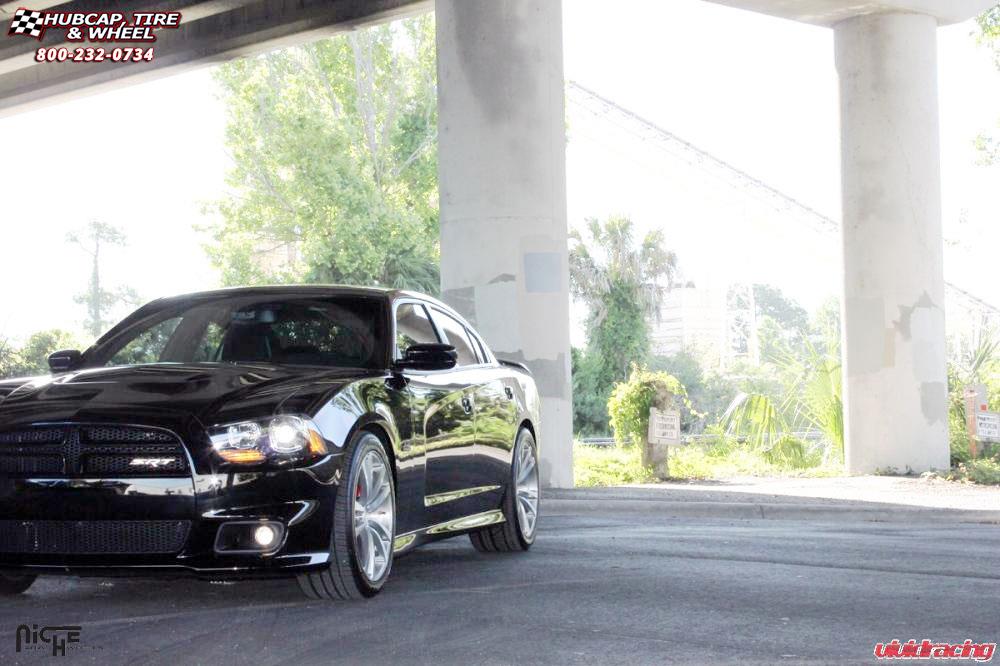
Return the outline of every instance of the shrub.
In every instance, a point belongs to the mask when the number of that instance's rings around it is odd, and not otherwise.
[[[993,458],[981,458],[958,464],[947,477],[951,480],[961,480],[984,485],[1000,485],[1000,461]]]
[[[679,407],[681,403],[687,407],[687,397],[685,389],[675,377],[664,372],[654,372],[634,367],[628,381],[616,385],[608,402],[610,422],[616,441],[622,444],[640,444],[645,440],[648,429],[649,411],[654,398],[658,392],[665,392],[674,396],[674,404]]]
[[[608,447],[574,446],[574,484],[579,487],[610,486],[654,482],[655,478],[650,470],[641,464],[641,451],[636,447]]]

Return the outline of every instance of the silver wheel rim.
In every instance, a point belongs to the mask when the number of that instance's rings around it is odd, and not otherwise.
[[[394,527],[394,503],[392,495],[391,479],[386,464],[378,453],[370,450],[363,455],[355,487],[354,510],[354,536],[357,558],[359,566],[369,581],[374,582],[380,580],[388,568],[391,556]]]
[[[537,464],[534,449],[526,440],[522,439],[517,454],[515,466],[515,473],[516,499],[520,530],[525,539],[529,539],[533,536],[537,519],[539,491]]]

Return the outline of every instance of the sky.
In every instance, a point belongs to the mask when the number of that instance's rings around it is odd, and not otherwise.
[[[79,328],[85,312],[72,298],[85,289],[90,270],[86,253],[66,242],[67,234],[94,219],[122,227],[130,239],[127,247],[108,250],[102,278],[106,284],[128,283],[146,299],[217,286],[217,276],[202,251],[205,235],[195,229],[213,221],[202,209],[225,190],[224,110],[217,96],[210,67],[68,102],[0,120],[4,159],[0,159],[0,186],[8,195],[0,214],[4,282],[0,286],[0,337],[19,339],[45,327]],[[579,82],[827,215],[839,220],[839,141],[832,33],[828,30],[693,0],[618,0],[609,14],[606,0],[564,0],[565,71],[567,79]],[[631,216],[640,232],[662,227],[687,277],[701,283],[746,277],[776,283],[811,308],[839,289],[838,238],[776,221],[759,203],[687,166],[662,150],[596,118],[571,99],[568,106],[567,187],[570,225],[616,213]],[[1000,76],[987,49],[976,45],[971,22],[939,29],[939,75],[947,278],[1000,305],[1000,262],[993,261],[994,248],[1000,246],[1000,169],[977,166],[972,139],[1000,119]]]

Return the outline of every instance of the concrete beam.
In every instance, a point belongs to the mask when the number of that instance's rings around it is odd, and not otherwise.
[[[165,76],[201,66],[316,39],[367,25],[433,9],[433,0],[214,0],[206,2],[187,0],[139,0],[129,4],[127,11],[182,11],[183,17],[180,29],[158,31],[153,62],[138,63],[35,63],[32,57],[36,48],[59,45],[62,31],[49,30],[44,41],[7,38],[0,49],[0,117],[79,96]],[[100,10],[121,9],[120,3],[107,0],[80,0],[62,5],[60,9]]]
[[[995,4],[997,0],[852,0],[848,2],[841,0],[708,0],[715,3],[806,23],[830,27],[846,19],[857,16],[891,13],[914,13],[935,17],[939,26],[965,21],[985,11]]]

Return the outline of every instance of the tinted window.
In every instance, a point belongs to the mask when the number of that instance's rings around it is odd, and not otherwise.
[[[471,337],[478,346],[477,348],[484,363],[490,363],[490,355],[484,342],[480,336],[475,332],[469,331]]]
[[[126,365],[161,362],[187,363],[210,362],[235,363],[260,363],[362,368],[378,368],[384,359],[383,339],[383,301],[362,297],[318,298],[292,296],[263,300],[259,297],[231,297],[205,303],[167,306],[143,319],[100,346],[91,357],[99,364]]]
[[[434,308],[434,320],[447,338],[447,342],[455,347],[458,354],[458,365],[474,365],[480,363],[463,325],[456,319]]]
[[[402,353],[412,345],[422,343],[435,343],[439,341],[425,308],[421,304],[403,303],[396,309],[396,343],[398,351]]]
[[[168,343],[181,321],[181,317],[174,317],[158,323],[146,329],[127,342],[109,361],[108,365],[133,365],[153,363],[159,362],[165,350]]]

